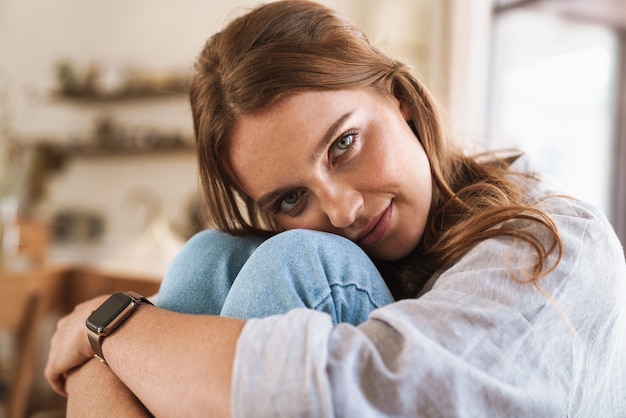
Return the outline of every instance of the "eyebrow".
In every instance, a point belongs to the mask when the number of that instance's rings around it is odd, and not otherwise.
[[[316,161],[325,153],[328,143],[334,140],[338,134],[337,133],[341,127],[352,114],[352,112],[347,112],[341,116],[333,123],[330,126],[326,131],[317,145],[311,159],[312,163]],[[259,199],[257,203],[260,207],[264,208],[277,198],[282,195],[293,189],[293,186],[286,186],[265,194]]]
[[[312,162],[317,161],[325,152],[327,148],[327,144],[332,141],[336,138],[341,127],[345,122],[352,114],[352,112],[347,112],[336,120],[328,129],[319,142],[312,157]]]

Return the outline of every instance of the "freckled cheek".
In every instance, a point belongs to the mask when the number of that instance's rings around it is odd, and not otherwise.
[[[377,147],[369,149],[360,156],[358,163],[352,167],[350,180],[354,185],[359,184],[373,184],[379,182],[382,177],[388,177],[391,172],[393,172],[393,166],[384,148]]]
[[[415,170],[415,161],[411,159],[414,153],[400,141],[387,141],[380,141],[377,146],[371,149],[366,159],[367,163],[361,167],[361,177],[367,179],[367,183],[373,186],[376,185],[383,186],[398,185],[404,183],[407,177],[407,173]]]
[[[406,168],[399,164],[392,164],[384,158],[375,158],[372,162],[372,164],[365,167],[360,178],[360,183],[364,189],[376,189],[382,187],[389,187],[398,186],[403,182],[405,177],[403,174]]]

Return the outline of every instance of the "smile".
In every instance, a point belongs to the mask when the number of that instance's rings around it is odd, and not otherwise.
[[[393,210],[392,209],[392,203],[387,208],[371,221],[364,231],[355,242],[361,246],[370,246],[381,240],[385,235],[391,224]]]

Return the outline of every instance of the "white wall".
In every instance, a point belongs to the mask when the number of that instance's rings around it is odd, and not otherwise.
[[[195,56],[208,36],[222,25],[232,6],[216,1],[182,0],[176,2],[139,0],[130,2],[118,0],[103,2],[72,0],[39,1],[3,0],[0,5],[0,86],[8,91],[12,99],[11,107],[14,129],[25,140],[54,136],[66,137],[70,134],[81,135],[89,126],[89,119],[79,112],[51,100],[50,93],[55,87],[54,66],[61,59],[69,59],[83,67],[95,62],[106,68],[126,66],[150,72],[165,71],[188,71]],[[180,127],[188,127],[188,120],[179,120]]]
[[[219,29],[234,16],[257,4],[258,0],[240,0],[229,2],[210,0],[151,1],[147,0],[97,2],[77,0],[40,1],[4,0],[0,2],[0,91],[5,91],[10,97],[9,109],[1,109],[11,115],[13,130],[24,140],[38,140],[42,138],[77,136],[85,134],[90,127],[90,120],[82,113],[51,99],[50,92],[55,89],[54,66],[62,59],[70,59],[80,68],[95,62],[107,70],[129,67],[149,72],[176,71],[186,73],[207,37]],[[434,90],[441,91],[445,85],[442,75],[440,54],[443,37],[441,4],[451,1],[423,0],[325,0],[323,2],[347,14],[377,42],[395,56],[414,66]],[[181,128],[188,128],[189,121],[177,116],[177,122]],[[161,116],[154,119],[162,122]]]
[[[0,142],[12,137],[25,143],[41,141],[67,143],[85,141],[92,133],[94,120],[104,114],[109,114],[126,126],[142,129],[155,128],[191,135],[191,119],[186,97],[181,97],[151,102],[100,104],[71,103],[56,99],[52,93],[56,89],[55,66],[61,59],[70,59],[78,68],[86,68],[94,62],[113,75],[119,69],[132,68],[151,73],[169,72],[188,73],[195,57],[207,38],[232,18],[258,2],[254,0],[221,1],[217,0],[143,0],[102,2],[78,0],[33,1],[15,0],[0,0],[0,113]],[[196,191],[196,168],[193,154],[177,154],[169,157],[162,154],[149,157],[74,158],[64,170],[51,178],[48,185],[48,194],[41,211],[48,214],[67,207],[79,207],[107,214],[107,242],[137,241],[143,220],[129,215],[126,199],[137,187],[152,189],[162,202],[163,214],[172,223],[184,223],[186,205]],[[454,79],[454,86],[476,85],[465,81],[464,70],[467,57],[453,60],[450,43],[465,39],[462,31],[476,29],[472,23],[482,18],[465,21],[461,14],[452,17],[451,10],[457,7],[454,0],[324,0],[323,2],[350,16],[373,40],[394,56],[412,65],[444,103],[454,103],[456,99],[449,80]],[[453,61],[459,70],[453,73],[443,68]],[[456,50],[463,54],[467,53],[467,44]],[[458,29],[450,36],[451,23]],[[489,0],[471,0],[482,4]]]

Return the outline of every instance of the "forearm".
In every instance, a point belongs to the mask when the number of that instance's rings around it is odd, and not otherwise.
[[[130,418],[148,417],[152,416],[128,388],[118,379],[108,367],[96,359],[92,359],[70,374],[67,379],[66,388],[68,393],[67,408],[67,417],[82,417],[121,416]]]
[[[186,315],[169,312],[146,305],[142,306],[112,334],[103,341],[103,353],[113,373],[157,416],[195,416],[200,411],[207,416],[230,416],[230,395],[232,372],[236,343],[245,322],[228,318]]]

